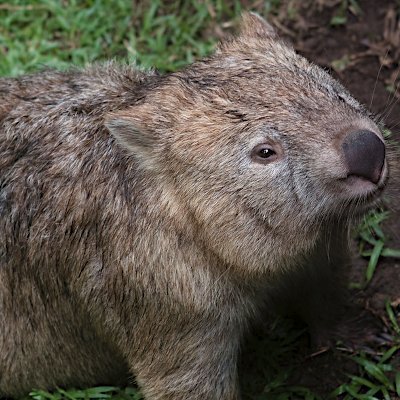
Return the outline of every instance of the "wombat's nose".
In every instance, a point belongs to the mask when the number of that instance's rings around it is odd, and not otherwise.
[[[348,175],[356,176],[364,178],[376,184],[378,183],[381,175],[385,159],[385,146],[382,140],[373,132],[366,130],[360,130],[347,135],[342,144],[342,147],[347,165],[348,169]]]

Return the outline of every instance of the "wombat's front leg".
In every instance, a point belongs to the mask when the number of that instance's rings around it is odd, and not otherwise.
[[[221,321],[202,321],[186,324],[174,324],[171,319],[172,324],[161,326],[143,333],[140,352],[133,355],[132,362],[134,374],[147,400],[240,400],[237,378],[237,361],[239,342],[239,332],[240,328],[232,329]]]
[[[290,271],[283,277],[281,286],[279,286],[278,293],[274,300],[281,311],[299,317],[308,324],[313,346],[318,347],[327,345],[337,338],[343,318],[348,292],[347,293],[348,272],[350,267],[347,228],[338,226],[331,226],[321,236],[313,250],[301,265],[297,265],[295,269]]]
[[[293,291],[299,295],[294,301],[298,313],[309,326],[312,341],[314,346],[318,347],[326,345],[337,339],[343,322],[348,295],[347,285],[350,266],[351,262],[349,252],[347,229],[339,226],[331,226],[329,230],[323,233],[314,250],[303,266],[299,278],[297,290]]]

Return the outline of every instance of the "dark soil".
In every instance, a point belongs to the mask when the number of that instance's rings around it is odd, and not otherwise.
[[[400,133],[400,93],[399,89],[400,75],[400,27],[396,12],[399,8],[398,2],[391,0],[368,0],[358,1],[361,10],[359,15],[355,15],[348,10],[345,14],[347,20],[343,25],[333,26],[329,23],[338,13],[338,7],[329,7],[324,3],[338,3],[338,1],[321,0],[304,2],[295,21],[282,21],[292,35],[290,39],[298,51],[314,62],[328,69],[349,89],[351,93],[374,113],[383,116],[386,124],[393,132]],[[388,88],[393,88],[397,84],[397,93],[389,93]],[[319,3],[319,7],[314,4]]]
[[[342,2],[337,0],[297,1],[292,0],[280,5],[271,20],[281,35],[293,44],[297,51],[319,65],[327,69],[350,90],[352,94],[375,114],[384,118],[385,125],[393,132],[392,138],[393,142],[400,141],[400,24],[399,19],[400,3],[394,0],[357,0],[360,10],[352,8],[340,9]],[[400,316],[400,260],[389,259],[380,259],[375,275],[365,290],[352,291],[353,304],[357,304],[359,315],[357,322],[359,330],[365,332],[365,339],[370,336],[376,338],[372,344],[360,344],[373,354],[378,354],[384,349],[390,347],[390,327],[384,305],[388,299]],[[357,366],[345,356],[345,352],[333,349],[313,356],[307,341],[307,334],[300,337],[298,353],[295,357],[291,354],[281,362],[296,366],[290,375],[289,382],[308,387],[326,398],[327,394],[347,380],[346,374],[357,372]],[[387,206],[392,211],[383,229],[390,238],[389,247],[400,248],[400,216],[399,195],[391,194]],[[352,272],[352,281],[359,282],[363,280],[368,260],[355,256]],[[251,367],[251,358],[260,346],[257,336],[262,337],[264,333],[258,332],[255,339],[256,345],[249,345],[251,357],[245,356],[245,374],[258,374]],[[342,24],[331,25],[337,16],[341,17]],[[400,353],[394,363],[400,367]],[[354,242],[354,254],[357,254],[357,246]],[[291,11],[288,18],[288,6]],[[397,156],[398,164],[400,151]]]

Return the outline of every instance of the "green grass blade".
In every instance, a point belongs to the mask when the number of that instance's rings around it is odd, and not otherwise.
[[[400,395],[400,372],[397,372],[395,376],[395,385],[396,393],[399,397]]]
[[[384,242],[382,240],[378,240],[380,241],[377,241],[372,252],[368,265],[366,272],[366,278],[367,282],[370,282],[374,274],[380,256],[382,252],[384,246]]]
[[[400,258],[400,249],[384,248],[381,254],[382,256],[387,257],[396,258]]]
[[[400,335],[400,327],[392,307],[389,301],[386,301],[386,311],[391,322],[393,328],[396,333],[396,334]]]

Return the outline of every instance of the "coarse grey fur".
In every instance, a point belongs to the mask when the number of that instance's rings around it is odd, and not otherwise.
[[[340,143],[345,135],[364,128],[382,135],[366,111],[333,78],[282,43],[268,24],[254,14],[244,14],[240,35],[220,45],[215,54],[176,73],[161,76],[114,63],[65,72],[46,71],[34,75],[0,80],[0,396],[20,396],[32,389],[124,383],[132,373],[147,399],[239,400],[236,364],[239,348],[247,327],[267,309],[292,308],[308,322],[313,332],[326,332],[337,317],[348,266],[347,234],[353,215],[361,215],[374,201],[387,178],[387,165],[380,184],[348,183]],[[251,152],[259,143],[265,143],[276,152],[276,161],[263,163]]]

